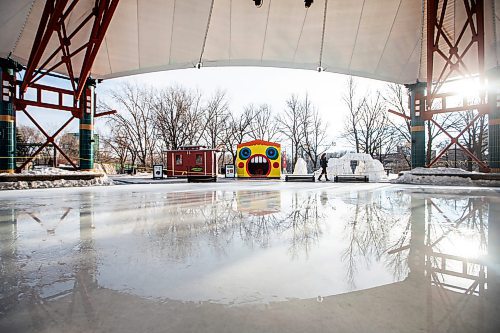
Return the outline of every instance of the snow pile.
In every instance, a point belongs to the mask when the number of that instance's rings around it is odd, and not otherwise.
[[[97,170],[107,174],[110,175],[116,175],[117,173],[115,166],[113,164],[105,163],[98,163],[100,164],[95,163],[96,167]]]
[[[294,168],[293,175],[306,175],[308,174],[307,169],[307,164],[303,158],[298,158]]]
[[[36,167],[32,170],[24,170],[20,173],[23,175],[87,175],[90,173],[87,171],[74,171],[66,170],[58,168],[50,167]]]
[[[18,181],[14,182],[0,182],[0,190],[29,189],[47,188],[66,187],[106,186],[113,185],[113,181],[104,174],[99,173],[96,177],[87,180],[81,179],[69,180],[65,179],[47,180]],[[89,175],[96,174],[95,172],[87,171],[72,171],[49,167],[44,167],[22,172],[21,175],[36,176],[52,176],[75,175]],[[0,173],[0,176],[12,176],[12,174]]]
[[[339,158],[330,158],[328,162],[327,171],[328,177],[332,178],[337,175],[349,175],[353,174],[351,166],[351,161],[356,161],[357,163],[354,173],[356,175],[367,175],[370,182],[376,182],[387,179],[387,177],[383,166],[381,162],[372,158],[369,154],[353,153],[349,153]],[[321,171],[317,171],[318,175]]]
[[[427,168],[420,167],[410,170],[412,171],[406,171],[402,173],[421,174],[429,174],[433,175],[446,174],[471,174],[471,172],[458,168],[447,168],[443,167],[431,168]]]
[[[445,168],[441,167],[439,168],[416,168],[410,171],[401,172],[398,178],[391,181],[392,183],[403,184],[430,185],[465,186],[500,186],[499,182],[494,180],[474,180],[469,177],[457,176],[452,176],[457,174],[464,175],[471,175],[474,173],[457,168]]]

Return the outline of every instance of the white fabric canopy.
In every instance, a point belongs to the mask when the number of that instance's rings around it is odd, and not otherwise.
[[[120,0],[104,41],[92,69],[92,76],[96,78],[109,78],[161,70],[191,68],[201,61],[204,66],[268,66],[310,69],[321,67],[327,71],[354,75],[399,83],[426,81],[425,30],[425,0],[315,0],[310,9],[305,9],[303,0],[263,0],[263,6],[257,9],[252,0],[143,0]],[[10,57],[26,65],[45,4],[45,0],[0,0],[0,57]],[[499,65],[500,0],[485,0],[485,26],[486,70]],[[461,0],[449,0],[448,14],[445,19],[445,31],[452,41],[459,35],[465,12]],[[68,31],[75,29],[82,17],[90,12],[95,0],[80,0],[69,20]],[[90,27],[79,33],[70,48],[74,50],[84,43],[90,33]],[[75,59],[76,76],[84,53]],[[49,50],[59,43],[54,35]],[[65,67],[61,66],[56,71],[66,75]],[[466,34],[462,40],[469,42],[471,36]],[[470,58],[476,52],[474,48],[469,51]],[[472,71],[477,64],[468,65]]]

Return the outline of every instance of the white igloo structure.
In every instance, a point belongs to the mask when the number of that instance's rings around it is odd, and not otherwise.
[[[298,158],[294,168],[293,175],[306,175],[308,174],[307,169],[307,164],[303,158]]]
[[[351,161],[357,161],[357,165],[354,171],[354,175],[367,175],[370,182],[376,182],[387,179],[386,173],[382,164],[379,160],[374,160],[369,154],[355,153],[348,153],[340,158],[330,158],[328,162],[327,171],[328,177],[332,179],[337,175],[346,175],[353,174],[351,166]],[[320,171],[317,171],[318,175]]]

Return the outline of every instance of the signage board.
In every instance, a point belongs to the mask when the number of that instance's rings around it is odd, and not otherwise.
[[[235,166],[231,164],[226,164],[225,167],[225,177],[228,178],[235,178]]]
[[[153,179],[163,179],[163,166],[162,164],[160,165],[154,165],[153,168]]]

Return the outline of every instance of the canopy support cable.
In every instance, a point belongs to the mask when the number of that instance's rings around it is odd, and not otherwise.
[[[214,0],[212,0],[211,3],[208,19],[205,33],[203,43],[199,60],[199,64],[201,64],[205,48],[209,30],[213,9],[214,4]]]
[[[323,20],[322,33],[320,50],[319,61],[319,67],[321,70],[322,66],[322,60],[324,44],[325,32],[326,26],[327,14],[328,0],[325,0],[324,12],[323,16]]]

